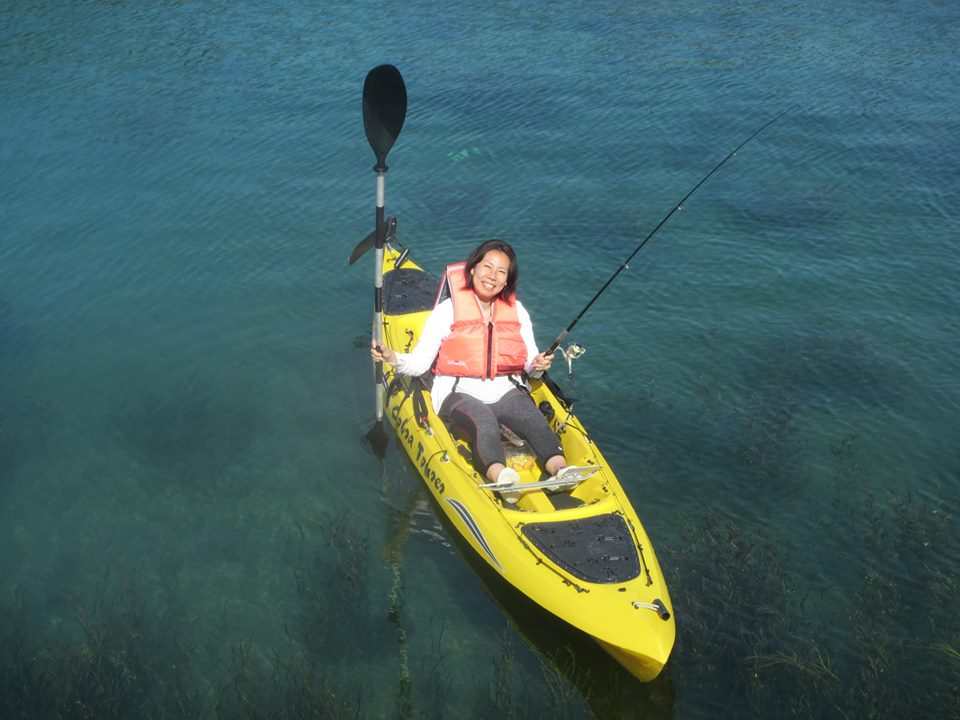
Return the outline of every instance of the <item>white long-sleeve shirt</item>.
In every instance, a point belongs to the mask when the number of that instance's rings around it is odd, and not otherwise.
[[[403,374],[418,376],[428,371],[432,366],[442,343],[452,332],[454,313],[452,300],[448,298],[439,303],[427,318],[417,344],[410,353],[397,353],[396,369]],[[492,379],[439,375],[435,376],[431,394],[434,411],[438,413],[443,402],[453,389],[455,382],[457,392],[468,394],[485,403],[496,402],[515,386],[509,376],[498,376]],[[532,360],[538,353],[530,316],[518,299],[515,304],[520,325],[520,333],[527,350],[525,369],[528,375],[536,377],[542,373],[533,371]]]

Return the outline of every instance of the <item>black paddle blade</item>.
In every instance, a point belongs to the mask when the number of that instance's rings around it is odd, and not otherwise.
[[[386,170],[385,159],[397,138],[403,125],[407,108],[407,95],[405,85],[399,70],[395,66],[386,64],[375,67],[369,72],[364,83],[362,107],[366,137],[377,158],[376,171]]]
[[[368,251],[375,246],[376,238],[376,229],[355,246],[348,260],[348,266],[353,264]],[[387,242],[396,239],[396,217],[391,217],[386,221],[385,240]]]
[[[381,421],[377,421],[364,437],[363,441],[373,452],[380,460],[383,460],[389,443],[389,438],[384,428],[384,423]]]

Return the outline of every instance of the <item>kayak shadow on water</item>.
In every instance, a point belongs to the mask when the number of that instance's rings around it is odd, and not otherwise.
[[[658,679],[648,683],[641,683],[607,654],[590,637],[556,617],[524,595],[486,564],[451,525],[431,494],[424,492],[430,501],[432,509],[448,537],[504,614],[509,624],[523,642],[539,656],[545,670],[550,670],[578,691],[591,712],[600,720],[619,720],[626,717],[641,717],[651,720],[665,719],[674,717],[674,692],[669,663]],[[563,693],[561,688],[550,687],[550,693]]]

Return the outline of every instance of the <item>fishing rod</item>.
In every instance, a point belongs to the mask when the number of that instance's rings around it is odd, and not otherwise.
[[[732,151],[711,170],[673,207],[633,251],[590,300],[586,305],[556,338],[545,353],[549,355],[555,352],[564,339],[594,303],[607,289],[624,269],[628,268],[630,262],[644,246],[661,228],[706,181],[751,140],[795,107],[795,105],[783,111],[754,132]],[[561,349],[570,366],[571,360],[582,354],[584,350],[581,346],[574,345],[566,352]]]

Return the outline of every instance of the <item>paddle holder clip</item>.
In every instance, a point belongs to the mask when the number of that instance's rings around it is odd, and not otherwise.
[[[586,351],[585,347],[578,343],[572,343],[565,349],[559,346],[557,350],[566,361],[568,368],[568,377],[572,377],[573,374],[572,369],[573,361],[580,358]]]

